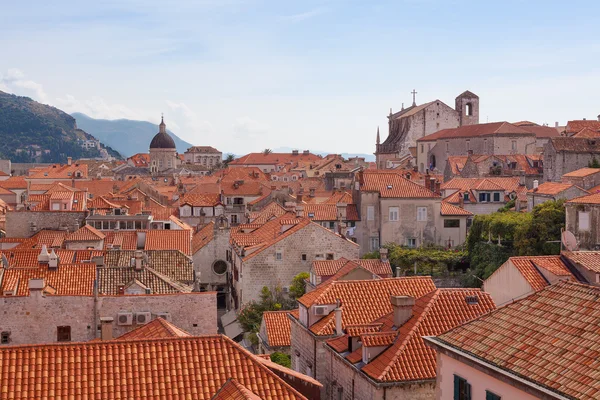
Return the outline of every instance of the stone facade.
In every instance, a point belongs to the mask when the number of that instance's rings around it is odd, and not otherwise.
[[[376,146],[376,162],[379,169],[389,168],[389,162],[399,157],[409,154],[409,148],[416,146],[416,141],[420,138],[443,129],[455,128],[461,126],[479,123],[479,97],[467,90],[456,98],[454,109],[439,100],[434,101],[418,106],[414,102],[411,107],[392,114],[391,109],[388,118],[389,135],[383,143],[379,144],[379,134]]]
[[[566,213],[566,230],[572,232],[575,236],[581,250],[596,250],[600,249],[600,204],[580,204],[567,202],[565,205]],[[584,229],[580,226],[582,217],[579,214],[587,213],[588,225],[589,229]]]
[[[184,155],[184,160],[186,163],[205,166],[208,168],[214,168],[220,165],[222,161],[222,153],[216,149],[209,146],[195,146],[188,148]]]
[[[556,200],[562,200],[560,199],[569,200],[578,197],[583,196],[588,194],[588,192],[577,186],[573,186],[554,195],[541,194],[531,191],[527,192],[527,211],[530,212],[532,211],[534,207],[547,201]]]
[[[289,286],[294,276],[302,272],[309,272],[313,260],[336,259],[344,257],[348,259],[357,259],[359,254],[359,246],[349,240],[339,236],[317,224],[311,222],[301,229],[277,242],[254,256],[245,260],[232,250],[239,273],[239,280],[234,281],[234,287],[241,305],[254,300],[259,300],[261,289],[266,286],[272,289],[278,286],[285,287]],[[281,259],[277,260],[276,253],[281,253]]]
[[[571,138],[560,137],[553,138],[548,142],[544,148],[544,181],[550,181],[557,182],[561,181],[563,175],[576,170],[587,167],[594,158],[600,162],[600,140],[583,138]]]
[[[175,168],[178,166],[178,162],[177,153],[176,149],[150,149],[150,165],[151,171],[158,172],[162,172],[168,169]]]
[[[32,291],[31,296],[14,297],[8,296],[0,297],[0,332],[10,332],[10,344],[52,343],[57,341],[57,326],[70,326],[71,341],[88,341],[99,336],[100,331],[94,328],[99,326],[99,317],[113,317],[113,337],[117,337],[139,326],[134,320],[133,325],[119,326],[117,316],[120,311],[139,312],[151,312],[154,319],[158,313],[168,313],[172,323],[193,335],[215,334],[217,330],[216,296],[214,292],[164,295],[118,296],[100,296],[96,303],[93,296],[42,296],[41,291]]]
[[[80,228],[85,218],[86,212],[66,211],[11,211],[6,214],[6,233],[7,237],[30,237],[42,229],[55,230],[65,229],[74,231]]]

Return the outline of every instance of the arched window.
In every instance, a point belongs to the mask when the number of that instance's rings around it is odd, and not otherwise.
[[[465,106],[465,115],[468,116],[472,116],[473,114],[472,103],[467,103]]]
[[[430,170],[432,170],[436,168],[436,159],[435,155],[432,154],[430,157]]]

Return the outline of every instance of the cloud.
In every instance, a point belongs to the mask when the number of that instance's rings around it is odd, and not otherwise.
[[[171,112],[166,117],[168,120],[168,126],[172,126],[177,132],[178,136],[182,136],[193,142],[201,142],[197,138],[198,135],[203,134],[208,134],[213,132],[213,125],[208,121],[203,119],[186,104],[183,102],[176,102],[169,100],[165,101]]]
[[[79,112],[83,113],[93,118],[114,120],[115,119],[147,120],[148,118],[143,111],[133,109],[121,104],[110,104],[100,97],[95,96],[89,99],[81,100],[70,94],[66,94],[64,98],[56,98],[56,105],[57,107],[68,113]]]
[[[237,119],[233,125],[233,129],[234,137],[241,139],[255,139],[260,135],[268,132],[269,126],[265,124],[259,122],[249,117],[245,116]]]
[[[281,16],[280,19],[284,21],[293,22],[298,22],[309,19],[322,14],[326,12],[327,11],[323,8],[317,8],[306,12],[295,14],[285,16]]]
[[[20,69],[12,68],[5,73],[0,73],[0,89],[12,93],[19,95],[23,95],[31,97],[36,100],[41,102],[46,103],[48,97],[44,90],[42,85],[32,80],[26,79],[25,75]]]

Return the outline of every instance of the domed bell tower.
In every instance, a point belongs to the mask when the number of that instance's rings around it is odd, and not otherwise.
[[[469,91],[466,91],[461,94],[455,99],[455,109],[459,114],[459,122],[460,126],[472,125],[479,124],[479,97],[475,94]]]

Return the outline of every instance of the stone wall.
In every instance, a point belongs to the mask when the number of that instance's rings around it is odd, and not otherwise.
[[[272,289],[278,286],[285,287],[290,285],[294,276],[302,272],[309,272],[313,260],[326,259],[327,254],[332,254],[334,260],[344,257],[348,259],[355,259],[359,257],[359,246],[352,242],[335,234],[313,222],[298,231],[274,244],[252,257],[244,261],[240,269],[240,281],[236,288],[242,291],[241,300],[242,304],[255,300],[259,300],[261,289],[266,286]],[[276,252],[282,253],[282,260],[276,260]],[[304,253],[306,260],[302,259]]]
[[[323,341],[331,338],[331,336],[321,337],[315,337],[293,317],[289,317],[291,320],[291,365],[294,370],[312,377],[322,383],[327,375],[325,368],[326,364],[326,351],[323,346]]]
[[[566,230],[570,231],[576,236],[580,250],[597,250],[600,246],[600,205],[576,204],[572,204],[566,203]],[[578,224],[578,212],[590,212],[590,218],[589,223],[590,229],[587,231],[580,231]]]
[[[215,273],[213,269],[214,261],[221,260],[227,263],[228,267],[227,272],[231,273],[231,266],[227,259],[227,251],[230,247],[229,240],[229,229],[214,229],[214,239],[193,255],[193,261],[194,269],[198,282],[203,285],[221,285],[227,283],[227,273],[220,275]]]
[[[600,154],[588,153],[564,152],[557,152],[552,145],[552,141],[544,147],[544,181],[552,181],[559,182],[564,174],[583,168],[587,167],[594,157],[600,162]]]
[[[8,297],[0,297],[0,332],[11,331],[11,344],[56,343],[58,326],[71,326],[71,341],[86,341],[96,338],[95,305],[93,296],[41,296],[40,292],[32,292],[32,296]],[[99,297],[97,317],[114,317],[113,337],[117,337],[141,325],[117,326],[117,315],[119,311],[152,311],[152,318],[156,318],[156,313],[170,312],[172,323],[193,335],[212,334],[217,333],[216,295],[212,292],[166,295],[120,296]]]
[[[40,230],[44,229],[53,230],[58,230],[62,227],[67,227],[70,231],[74,231],[76,227],[81,227],[87,213],[72,211],[12,211],[7,213],[6,218],[6,231],[7,237],[31,237]],[[35,222],[36,230],[32,232],[30,223]]]

